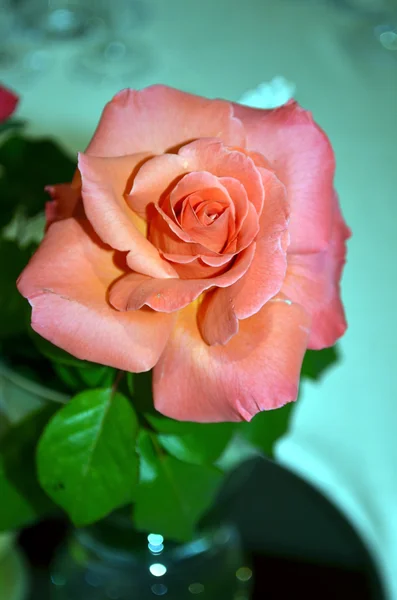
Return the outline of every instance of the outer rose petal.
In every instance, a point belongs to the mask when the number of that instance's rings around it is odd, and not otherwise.
[[[90,222],[101,239],[115,249],[128,252],[127,261],[131,269],[154,277],[173,277],[177,276],[173,268],[161,258],[157,250],[146,238],[138,228],[139,224],[136,216],[129,208],[123,196],[127,183],[134,169],[143,162],[148,155],[142,154],[112,158],[99,158],[80,154],[79,159],[79,168],[82,178],[82,194],[85,211]]]
[[[236,116],[242,120],[246,129],[248,149],[258,151],[270,160],[279,178],[286,186],[291,209],[291,219],[289,227],[291,239],[290,252],[301,253],[320,251],[326,248],[330,239],[333,207],[333,182],[335,163],[332,148],[326,135],[313,121],[310,113],[301,108],[296,102],[292,101],[274,110],[262,110],[234,105]]]
[[[2,86],[0,86],[0,122],[4,121],[12,115],[15,110],[18,103],[18,96],[13,93],[13,92]]]
[[[319,349],[331,346],[342,336],[347,327],[340,295],[340,279],[345,261],[346,249],[345,241],[350,237],[350,231],[343,220],[336,195],[335,194],[334,207],[335,215],[333,221],[332,236],[330,246],[327,250],[318,253],[305,255],[289,255],[287,273],[282,291],[295,301],[303,305],[312,318],[312,329],[308,345],[312,349]]]
[[[172,316],[147,310],[120,314],[107,303],[107,290],[112,281],[124,272],[114,264],[114,252],[106,248],[97,237],[87,221],[79,222],[73,219],[68,219],[51,226],[38,250],[18,280],[18,289],[29,301],[32,307],[32,326],[41,336],[79,358],[134,372],[148,371],[156,363],[166,343],[173,324]]]
[[[285,188],[271,171],[263,171],[262,175],[265,183],[265,198],[264,207],[260,220],[260,230],[256,240],[256,253],[249,269],[241,279],[228,288],[216,290],[211,297],[200,308],[198,314],[198,323],[204,340],[210,345],[227,343],[236,328],[236,319],[246,319],[260,310],[262,306],[280,290],[285,276],[287,263],[286,259],[288,211]]]
[[[213,287],[225,287],[229,286],[242,277],[249,267],[255,252],[255,242],[250,247],[240,253],[237,257],[232,267],[222,274],[211,278],[195,279],[156,279],[143,276],[136,273],[131,273],[119,279],[112,287],[109,294],[109,301],[116,308],[122,311],[137,310],[146,305],[157,311],[170,313],[185,307],[192,302],[205,291]]]
[[[227,346],[208,346],[202,339],[196,323],[196,314],[194,306],[190,306],[179,313],[177,323],[166,347],[153,372],[153,388],[155,408],[166,416],[180,420],[208,422],[250,420],[258,411],[277,408],[288,402],[295,400],[297,396],[301,364],[307,345],[309,318],[303,308],[284,299],[280,298],[269,302],[254,316],[241,322],[239,333],[233,337]]]
[[[141,152],[149,152],[153,154],[159,154],[197,138],[206,137],[219,137],[228,145],[245,146],[245,135],[243,126],[233,115],[233,111],[230,103],[220,100],[210,100],[161,85],[155,85],[139,91],[126,89],[118,93],[106,106],[102,114],[99,124],[86,153],[96,156],[117,156]]]

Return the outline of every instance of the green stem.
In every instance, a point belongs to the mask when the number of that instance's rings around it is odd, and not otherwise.
[[[114,395],[117,391],[119,385],[121,381],[125,375],[125,371],[119,370],[116,376],[112,386],[112,395]]]

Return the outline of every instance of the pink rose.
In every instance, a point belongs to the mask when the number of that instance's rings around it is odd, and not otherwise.
[[[6,88],[0,85],[0,123],[6,120],[12,115],[16,108],[18,101],[18,97],[12,92]]]
[[[77,357],[134,372],[153,370],[154,405],[162,413],[176,419],[207,422],[249,420],[259,411],[276,408],[296,398],[302,360],[307,347],[317,349],[332,345],[347,329],[339,289],[349,231],[342,218],[334,188],[334,156],[327,137],[312,120],[311,115],[292,101],[276,110],[257,110],[218,100],[209,100],[162,86],[154,86],[141,91],[123,90],[107,105],[86,154],[80,154],[77,175],[72,183],[48,188],[53,198],[47,209],[49,227],[43,242],[18,281],[19,290],[32,303],[32,326],[36,332]]]

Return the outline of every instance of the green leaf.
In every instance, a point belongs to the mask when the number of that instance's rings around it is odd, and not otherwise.
[[[335,346],[321,350],[307,350],[303,362],[301,372],[301,377],[306,377],[315,380],[319,379],[330,366],[339,360],[339,353],[336,345]]]
[[[88,363],[88,366],[84,366],[83,368],[76,369],[80,378],[86,386],[91,387],[111,387],[115,378],[116,370],[107,366],[99,365],[92,363]]]
[[[21,272],[31,257],[32,249],[28,248],[21,249],[13,242],[2,239],[0,241],[0,339],[3,339],[20,334],[27,328],[30,310],[28,302],[20,295],[16,287],[16,282]]]
[[[164,537],[178,541],[188,541],[193,537],[199,520],[212,504],[223,480],[223,474],[219,470],[212,466],[188,464],[165,454],[156,444],[155,436],[151,436],[147,431],[141,430],[138,443],[138,447],[141,459],[141,473],[140,482],[136,491],[135,505],[133,518],[136,529],[162,534]]]
[[[1,438],[0,447],[0,530],[16,529],[27,525],[39,518],[55,512],[57,508],[40,487],[37,478],[34,458],[36,446],[40,435],[49,418],[53,415],[57,407],[55,405],[51,405],[31,415],[16,425],[8,429],[7,433]]]
[[[252,444],[263,451],[268,457],[273,457],[275,444],[288,430],[290,420],[295,403],[289,403],[278,409],[259,412],[250,422],[242,423],[238,426],[241,434]]]
[[[13,215],[12,220],[3,228],[2,235],[4,239],[14,242],[17,245],[22,249],[31,246],[35,247],[39,245],[44,237],[46,221],[44,211],[36,214],[35,216],[27,218],[23,207],[19,207]]]
[[[133,373],[128,372],[126,375],[126,377],[127,389],[130,396],[132,397],[134,396],[135,388],[134,377],[135,379],[135,374]]]
[[[0,195],[2,199],[1,226],[6,224],[19,205],[24,207],[26,216],[32,216],[43,210],[48,197],[44,189],[46,185],[71,181],[75,170],[75,162],[66,155],[59,145],[48,139],[33,140],[25,138],[20,135],[16,134],[7,138],[5,142],[0,146],[0,163],[2,167],[2,175],[0,179]]]
[[[137,444],[140,461],[139,466],[139,483],[148,483],[154,481],[158,474],[158,456],[154,447],[151,436],[147,430],[141,428],[138,435]]]
[[[230,440],[236,428],[233,423],[217,423],[209,424],[190,422],[182,422],[164,417],[158,413],[149,413],[144,416],[152,427],[158,431],[158,440],[162,446],[168,453],[182,461],[197,464],[211,464],[220,456]]]
[[[87,361],[78,359],[60,348],[54,345],[31,330],[31,336],[36,346],[42,355],[49,359],[53,363],[53,367],[62,381],[73,391],[79,391],[87,387],[111,387],[116,373],[115,369]]]
[[[53,362],[53,368],[57,376],[68,389],[69,390],[75,393],[82,391],[83,388],[82,383],[78,376],[75,369],[66,365],[59,363]]]
[[[132,501],[134,489],[138,479],[138,459],[135,448],[138,425],[134,410],[124,396],[109,389],[97,389],[83,392],[74,397],[71,402],[59,411],[46,428],[38,446],[37,459],[39,478],[41,485],[51,498],[67,512],[74,523],[78,526],[89,524],[105,516],[115,509]]]
[[[63,363],[53,362],[53,367],[61,381],[72,391],[76,393],[85,390],[88,386],[89,388],[104,387],[111,387],[116,375],[116,370],[112,368],[88,362],[81,368],[74,367]]]
[[[14,119],[10,118],[12,119],[7,119],[7,121],[3,121],[0,125],[0,136],[4,134],[5,133],[9,133],[13,131],[20,131],[25,126],[25,122],[22,120],[18,119]]]

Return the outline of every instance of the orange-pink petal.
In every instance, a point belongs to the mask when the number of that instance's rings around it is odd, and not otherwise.
[[[208,309],[204,310],[201,306],[198,313],[198,324],[204,340],[210,345],[219,344],[226,344],[230,338],[231,310],[236,319],[245,319],[258,312],[267,301],[278,293],[283,284],[287,267],[288,211],[285,188],[271,171],[267,171],[266,188],[266,193],[263,211],[260,220],[260,230],[256,240],[256,252],[250,267],[244,276],[229,288],[216,290],[208,301]],[[220,322],[214,327],[215,314]]]
[[[123,311],[137,310],[146,305],[157,311],[170,313],[185,307],[192,302],[205,291],[213,287],[227,287],[233,284],[247,272],[255,253],[255,243],[240,253],[232,266],[225,272],[220,275],[206,279],[158,279],[145,277],[135,273],[128,274],[118,280],[112,287],[109,294],[109,302],[117,309]]]
[[[156,156],[145,162],[136,174],[133,180],[132,185],[127,191],[126,200],[131,209],[143,218],[147,218],[147,213],[148,207],[152,204],[157,204],[163,196],[170,192],[181,176],[189,171],[180,156],[173,154],[163,154],[165,155]]]
[[[178,320],[167,345],[153,372],[153,391],[156,410],[173,419],[206,422],[250,420],[258,411],[279,408],[297,397],[301,364],[306,350],[310,319],[301,306],[291,303],[288,299],[281,297],[270,301],[254,316],[241,322],[239,331],[226,346],[207,346],[198,331],[194,306],[189,306],[178,314]]]
[[[220,141],[212,139],[200,139],[184,146],[178,152],[179,156],[185,161],[186,167],[189,171],[207,171],[218,177],[231,177],[238,180],[244,187],[249,200],[254,206],[259,214],[261,213],[263,204],[264,194],[263,186],[260,175],[252,159],[243,152],[229,148]]]
[[[102,114],[99,124],[86,153],[96,156],[118,156],[140,152],[149,152],[153,154],[160,154],[200,137],[218,137],[230,145],[245,146],[245,133],[242,124],[234,115],[230,103],[220,100],[210,100],[162,85],[155,85],[139,91],[126,89],[118,93],[106,106]]]
[[[213,252],[221,253],[224,248],[227,244],[229,235],[229,219],[230,209],[228,208],[216,219],[211,224],[205,225],[197,221],[197,216],[195,219],[195,214],[192,206],[188,204],[184,215],[185,217],[182,223],[184,230],[188,232],[192,239],[203,246],[207,249]]]
[[[220,288],[210,291],[206,294],[198,309],[197,316],[197,323],[202,337],[206,344],[213,346],[220,344],[225,345],[230,341],[232,337],[238,333],[239,329],[239,321],[235,313],[232,298],[228,288]]]
[[[333,183],[335,164],[332,148],[326,135],[314,122],[310,113],[301,108],[296,102],[292,101],[274,110],[260,110],[234,104],[235,114],[243,121],[247,134],[247,149],[261,152],[272,164],[279,178],[286,186],[291,209],[291,219],[289,227],[291,239],[290,252],[306,253],[324,250],[328,245],[331,235],[333,196]]]
[[[18,289],[29,301],[32,307],[32,328],[46,339],[80,359],[87,360],[129,371],[139,372],[149,370],[157,361],[166,343],[173,326],[173,316],[148,310],[121,313],[110,306],[107,299],[107,291],[111,283],[126,271],[115,265],[120,257],[102,243],[87,221],[78,222],[72,218],[53,224],[49,229],[41,245],[18,280]]]
[[[113,248],[120,251],[128,252],[127,261],[132,270],[156,277],[175,277],[176,273],[170,264],[161,258],[158,251],[137,227],[137,218],[128,206],[123,195],[129,179],[135,168],[141,164],[146,158],[146,154],[139,154],[114,158],[101,158],[80,154],[79,159],[79,168],[82,178],[82,194],[85,211],[89,220],[99,237]]]
[[[334,216],[331,241],[328,249],[317,253],[304,255],[294,254],[288,256],[288,265],[286,278],[282,288],[283,292],[295,301],[303,305],[312,318],[312,329],[309,341],[309,348],[316,349],[332,346],[344,333],[347,327],[340,291],[340,282],[346,255],[346,241],[350,236],[350,231],[344,221],[339,208],[338,201],[335,194]]]

